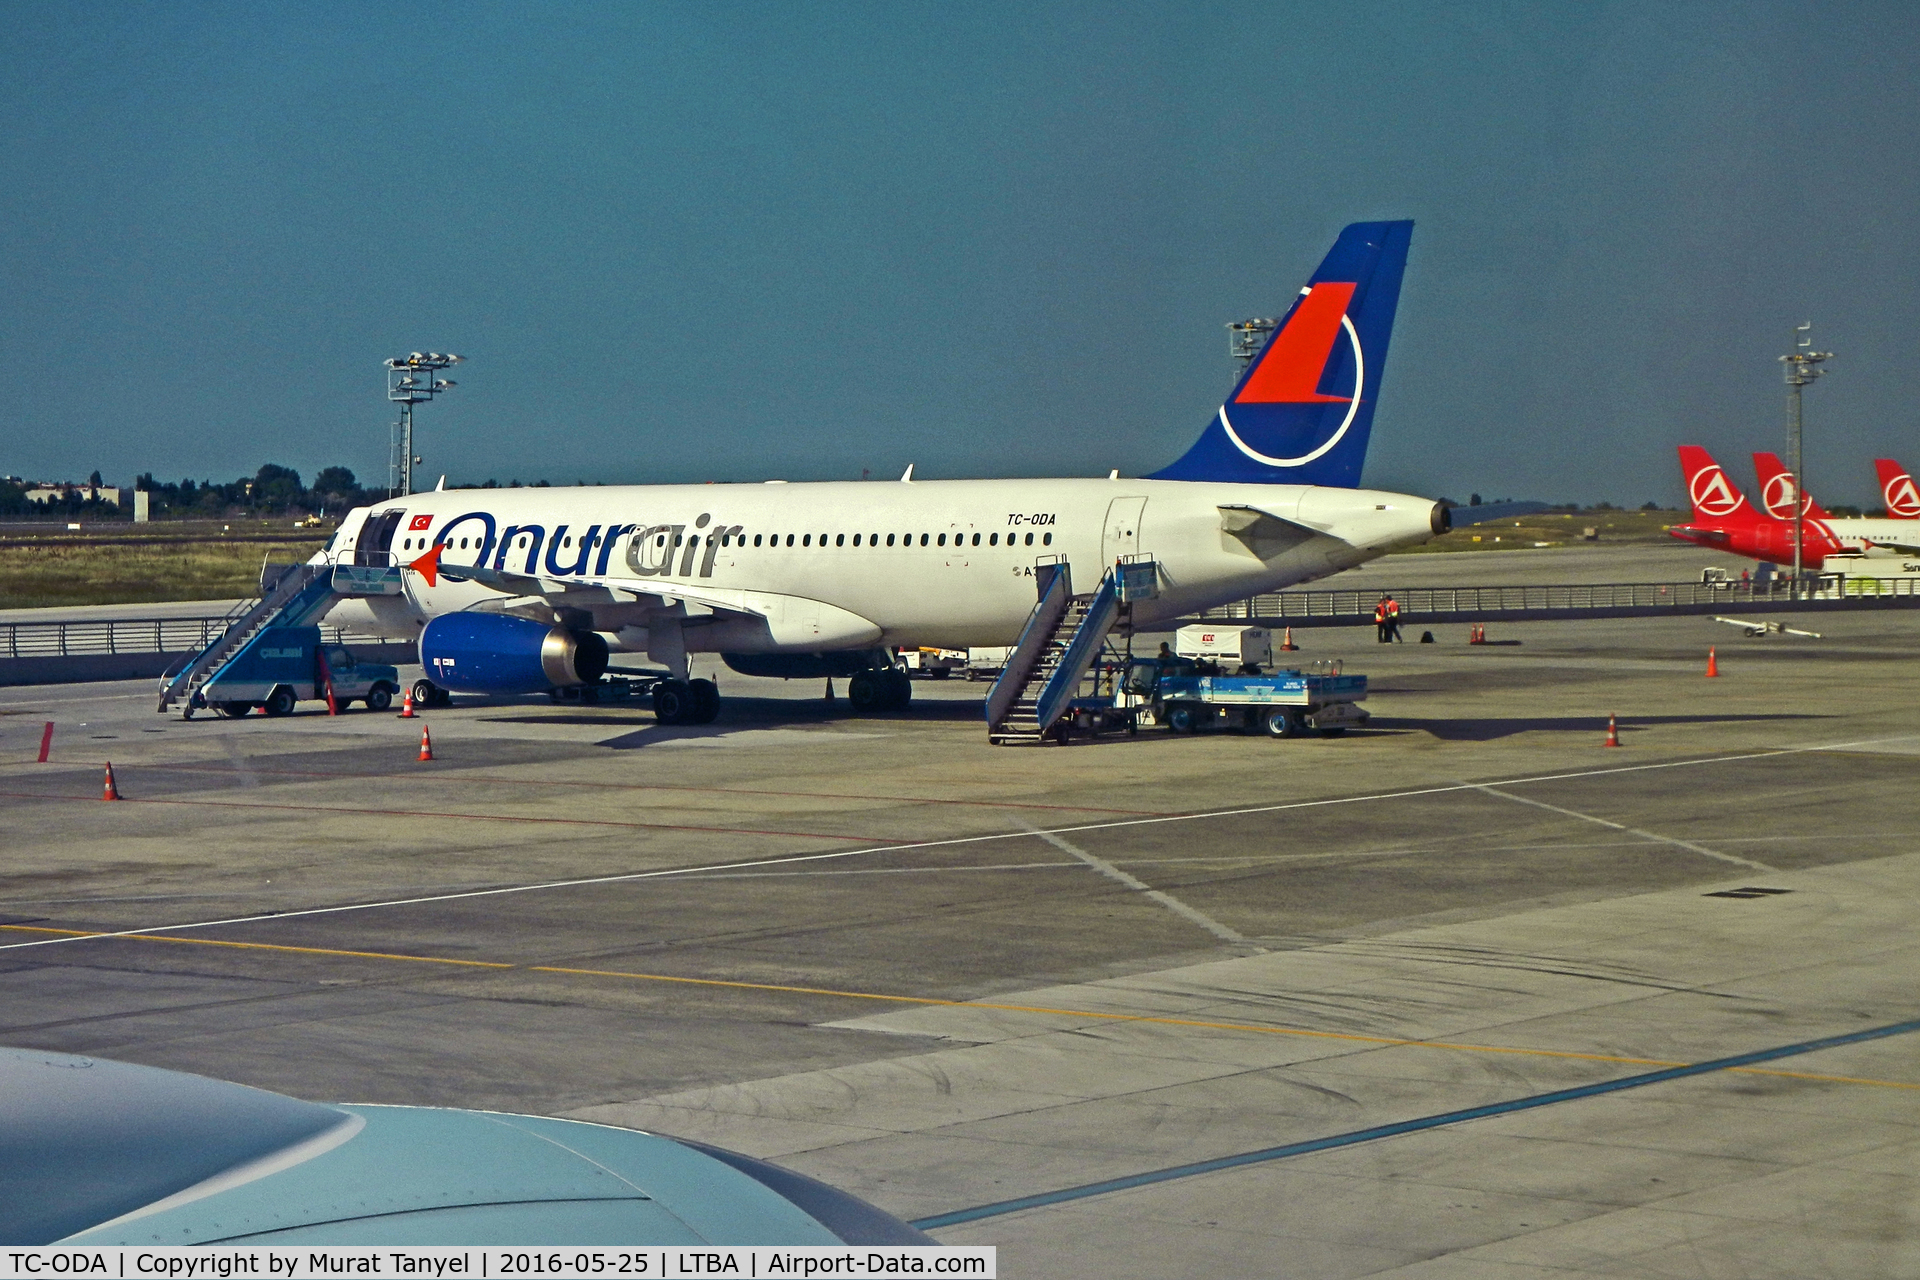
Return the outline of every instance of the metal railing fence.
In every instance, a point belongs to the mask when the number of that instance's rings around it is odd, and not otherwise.
[[[1647,583],[1434,587],[1390,589],[1295,591],[1264,594],[1201,612],[1194,617],[1208,621],[1244,619],[1296,621],[1336,618],[1371,623],[1376,602],[1389,593],[1400,604],[1403,620],[1408,615],[1479,617],[1524,612],[1564,611],[1576,617],[1580,611],[1632,609],[1654,616],[1664,610],[1695,612],[1760,606],[1775,609],[1794,604],[1843,608],[1847,602],[1910,601],[1920,604],[1920,578],[1872,578],[1825,574],[1794,602],[1785,580],[1766,584],[1740,583]]]
[[[23,658],[118,654],[176,653],[197,652],[224,633],[233,620],[225,616],[37,622],[0,622],[0,658]],[[385,639],[322,625],[322,638],[325,643],[368,644],[386,643]]]

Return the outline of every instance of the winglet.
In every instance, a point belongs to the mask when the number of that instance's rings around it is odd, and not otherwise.
[[[914,464],[909,464],[902,476],[900,481],[909,483],[912,482]]]
[[[422,574],[430,588],[436,586],[439,573],[439,562],[445,543],[436,542],[429,551],[409,563],[406,567]]]

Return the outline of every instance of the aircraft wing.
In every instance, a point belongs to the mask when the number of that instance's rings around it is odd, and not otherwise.
[[[1920,557],[1920,545],[1877,539],[1862,539],[1869,548],[1889,550],[1903,556]]]
[[[685,616],[727,614],[763,621],[772,640],[779,645],[817,645],[822,648],[856,648],[877,643],[882,634],[880,626],[861,616],[822,601],[780,593],[672,582],[647,587],[632,579],[594,576],[558,577],[507,572],[477,565],[442,564],[438,545],[405,567],[426,576],[430,587],[438,577],[475,582],[509,595],[553,598],[588,589],[604,590],[615,602],[650,605],[659,612],[675,611]]]

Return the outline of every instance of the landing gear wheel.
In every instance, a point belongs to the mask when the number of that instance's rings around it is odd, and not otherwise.
[[[1295,713],[1285,710],[1275,710],[1267,715],[1265,723],[1267,733],[1274,738],[1294,738],[1300,735],[1302,728],[1300,720]]]
[[[911,703],[913,688],[911,680],[905,672],[897,669],[893,669],[880,673],[880,677],[883,683],[887,705],[894,709],[903,710]]]
[[[412,699],[416,709],[445,705],[441,699],[448,696],[428,679],[422,677],[412,685]]]
[[[393,690],[390,686],[383,684],[376,684],[368,693],[364,699],[366,707],[372,712],[384,712],[390,708],[392,701]]]
[[[657,721],[665,725],[680,725],[690,723],[694,707],[692,692],[686,683],[676,680],[665,680],[654,685],[652,696],[653,705]]]
[[[283,685],[275,688],[262,705],[267,716],[279,717],[291,714],[295,708],[296,699],[291,688]]]
[[[697,679],[690,682],[688,687],[691,695],[692,709],[690,723],[701,724],[710,724],[716,719],[720,708],[720,698],[717,686],[712,680]]]
[[[1176,706],[1167,711],[1167,722],[1171,731],[1177,733],[1194,733],[1197,728],[1197,715],[1193,708],[1186,706]]]
[[[247,715],[253,708],[253,704],[247,702],[233,701],[222,701],[211,704],[216,713],[225,718],[241,718]]]
[[[871,714],[883,709],[888,703],[880,673],[862,672],[851,677],[848,686],[848,698],[850,706],[858,714]]]

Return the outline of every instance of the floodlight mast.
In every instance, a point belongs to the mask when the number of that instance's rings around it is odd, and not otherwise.
[[[1258,354],[1279,324],[1278,319],[1254,317],[1244,321],[1227,324],[1230,357],[1239,362],[1239,376],[1243,376],[1247,368]]]
[[[388,371],[388,399],[401,405],[399,457],[397,468],[390,463],[390,486],[397,497],[414,493],[413,469],[422,459],[414,453],[412,416],[414,404],[430,401],[440,393],[454,388],[458,383],[435,376],[452,366],[464,362],[464,357],[452,353],[414,352],[407,356],[391,358],[383,362]]]
[[[1803,423],[1802,390],[1822,375],[1821,363],[1833,357],[1833,353],[1812,350],[1811,322],[1804,322],[1793,330],[1794,348],[1790,354],[1779,357],[1783,365],[1788,390],[1789,434],[1792,492],[1795,505],[1793,524],[1793,574],[1790,598],[1797,599],[1801,596],[1804,553],[1804,519],[1807,502],[1803,477],[1802,432]]]

